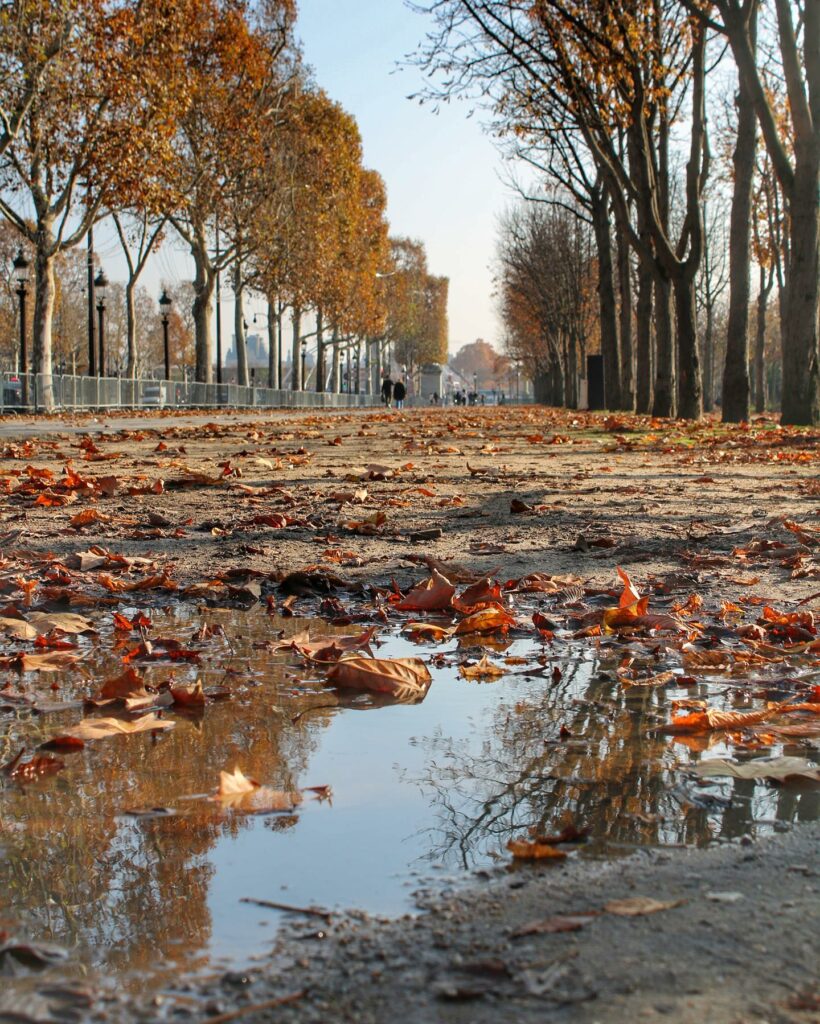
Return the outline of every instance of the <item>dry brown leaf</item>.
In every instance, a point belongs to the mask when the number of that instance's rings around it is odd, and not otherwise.
[[[668,901],[660,901],[650,897],[642,896],[636,896],[608,902],[603,907],[604,911],[621,916],[643,916],[671,909],[683,904],[686,900],[680,899]]]
[[[504,675],[504,670],[491,662],[486,654],[478,662],[472,665],[459,665],[459,671],[462,676],[467,679],[498,678]]]
[[[564,859],[568,854],[550,845],[531,840],[518,839],[520,840],[508,840],[507,847],[514,859],[530,860],[553,859]]]
[[[328,682],[341,689],[349,689],[388,694],[400,701],[413,702],[422,700],[428,691],[432,678],[425,664],[418,658],[388,659],[374,659],[359,657],[351,657],[338,662],[328,673]]]

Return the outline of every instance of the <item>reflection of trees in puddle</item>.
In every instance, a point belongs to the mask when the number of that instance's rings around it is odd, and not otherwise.
[[[413,780],[433,795],[436,823],[430,830],[430,858],[469,869],[486,857],[501,854],[508,839],[532,829],[549,834],[570,823],[589,831],[591,851],[611,853],[638,845],[702,844],[714,838],[732,838],[753,832],[761,822],[817,819],[820,796],[816,790],[772,790],[745,780],[706,789],[684,785],[685,777],[672,770],[681,759],[668,738],[651,731],[660,709],[667,718],[664,691],[625,691],[610,673],[598,673],[598,663],[577,661],[562,664],[563,676],[557,685],[544,681],[542,692],[532,686],[524,699],[501,699],[477,743],[453,740],[440,730],[424,742],[430,760],[425,775]],[[728,792],[729,800],[713,795]]]
[[[190,968],[202,965],[211,930],[208,890],[213,871],[208,854],[223,836],[238,836],[254,819],[228,812],[203,796],[215,792],[220,769],[239,764],[245,773],[277,789],[296,790],[317,742],[317,732],[330,721],[326,713],[311,716],[308,727],[294,728],[289,721],[307,700],[294,692],[280,665],[260,664],[256,654],[252,689],[236,678],[237,699],[210,705],[201,716],[179,716],[175,728],[154,738],[145,735],[104,740],[88,745],[83,753],[65,756],[67,768],[53,779],[25,787],[9,786],[0,796],[0,916],[19,922],[20,932],[80,949],[82,958],[128,973],[161,975],[164,963],[170,975],[181,960]],[[18,745],[43,729],[42,720],[30,726],[5,718],[0,727]],[[223,675],[217,650],[200,671],[206,687]],[[172,807],[177,813],[131,817],[127,810]],[[252,657],[249,634],[234,642],[240,656]],[[58,732],[74,719],[47,719],[46,734]],[[274,827],[292,827],[299,817],[290,814],[277,819]],[[101,679],[116,667],[103,659],[98,665]],[[259,625],[269,633],[272,624],[263,620]]]

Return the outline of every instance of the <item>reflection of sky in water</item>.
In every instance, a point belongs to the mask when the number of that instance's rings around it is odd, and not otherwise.
[[[200,670],[206,686],[227,685],[237,697],[178,721],[177,728],[155,741],[145,736],[103,740],[66,759],[68,770],[24,790],[14,785],[0,793],[0,923],[13,923],[29,938],[58,941],[74,948],[74,956],[113,971],[170,980],[176,961],[192,968],[207,966],[206,955],[243,958],[260,951],[280,916],[272,911],[238,902],[242,897],[398,914],[411,908],[410,891],[435,867],[451,873],[508,861],[505,842],[532,826],[549,833],[570,822],[591,830],[584,856],[619,853],[644,843],[694,844],[772,828],[775,822],[818,816],[818,792],[719,779],[702,786],[674,768],[700,756],[750,756],[701,739],[687,743],[652,734],[651,727],[669,719],[672,697],[703,698],[727,682],[683,690],[623,691],[607,661],[592,661],[592,648],[561,664],[563,678],[527,677],[518,663],[501,682],[479,683],[461,680],[452,665],[433,670],[434,682],[423,704],[364,710],[328,708],[335,696],[321,690],[317,676],[253,648],[252,642],[303,627],[297,620],[270,621],[263,613],[211,612],[207,618],[225,623],[230,639],[209,640]],[[285,789],[330,784],[333,804],[317,802],[309,795],[294,816],[233,816],[200,796],[215,790],[220,770],[237,766],[266,785]],[[7,755],[67,728],[79,713],[35,716],[22,712],[0,715],[0,742]],[[61,699],[88,693],[118,669],[107,636],[94,644],[98,660],[61,679]],[[395,637],[377,649],[380,656],[445,655],[452,664],[456,644],[420,647]],[[153,634],[190,636],[193,625],[178,612],[158,619]],[[489,653],[497,663],[512,655],[532,660],[542,649],[527,639]],[[132,818],[122,815],[126,808],[173,806],[173,817]],[[197,668],[176,667],[179,680],[196,675]],[[167,679],[168,669],[153,668],[148,679]],[[559,739],[562,724],[572,735]]]

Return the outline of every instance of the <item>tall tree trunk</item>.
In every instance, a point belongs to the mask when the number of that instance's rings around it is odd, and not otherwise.
[[[127,376],[134,380],[137,376],[139,357],[137,343],[137,334],[136,313],[135,292],[137,284],[137,279],[131,276],[126,284],[125,294],[127,336]]]
[[[766,328],[766,321],[768,301],[774,280],[774,267],[770,268],[768,273],[764,267],[760,267],[759,274],[759,289],[756,306],[756,331],[754,357],[755,409],[756,413],[764,413],[766,405],[765,354]]]
[[[209,384],[213,382],[213,299],[216,281],[216,273],[209,260],[207,250],[207,241],[204,230],[197,235],[196,243],[190,246],[195,265],[194,288],[194,296],[192,311],[195,327],[195,381]]]
[[[631,248],[626,231],[618,231],[617,242],[619,293],[620,304],[619,317],[621,376],[621,408],[628,411],[633,411],[635,407],[635,394],[632,311]]]
[[[653,307],[653,274],[651,264],[645,257],[640,256],[638,266],[638,290],[636,306],[636,339],[637,357],[636,380],[636,412],[641,413],[649,413],[652,408],[654,360],[652,311]]]
[[[757,122],[753,99],[741,75],[736,101],[738,124],[733,160],[734,182],[730,219],[729,256],[730,286],[729,309],[722,389],[722,421],[727,422],[748,421],[750,409],[748,326],[750,294],[750,253],[753,186],[757,140]],[[757,8],[753,6],[749,24],[749,35],[753,52],[756,46],[756,34]]]
[[[332,393],[337,394],[340,392],[341,369],[341,353],[340,349],[338,328],[334,326],[332,334],[332,364],[330,389]]]
[[[817,200],[820,189],[820,142],[815,153],[798,155],[791,206],[791,231],[786,312],[785,342],[783,352],[782,423],[800,425],[820,423],[820,348],[818,344],[818,325],[820,276],[820,205]]]
[[[703,406],[705,412],[711,412],[714,404],[714,302],[710,294],[705,305],[705,322],[703,346]]]
[[[674,290],[676,321],[678,402],[677,416],[687,419],[700,419],[703,413],[702,380],[698,349],[696,303],[694,281],[689,273],[682,273],[674,279]]]
[[[316,314],[317,344],[316,367],[316,384],[315,389],[317,393],[322,393],[325,389],[325,351],[323,315],[321,309],[318,309]]]
[[[277,321],[275,313],[275,303],[268,298],[267,305],[268,354],[268,387],[271,389],[277,389],[281,386],[278,377],[278,356],[277,333]]]
[[[672,417],[676,416],[675,338],[673,330],[671,307],[671,283],[659,268],[654,275],[654,285],[655,336],[656,340],[654,392],[652,408],[652,415],[660,417]]]
[[[29,392],[29,401],[36,400],[37,407],[50,412],[55,406],[52,376],[52,326],[56,292],[54,271],[56,243],[50,222],[41,222],[37,227],[35,253],[35,294],[33,336],[33,373],[40,376],[35,378],[35,388]]]
[[[301,309],[294,307],[292,311],[292,373],[291,382],[293,391],[301,391],[303,386],[301,368]]]
[[[621,371],[613,275],[611,239],[608,212],[608,195],[602,187],[595,190],[591,197],[592,217],[598,255],[598,286],[601,348],[604,374],[604,402],[607,409],[619,409],[621,404],[620,387],[620,375]]]
[[[239,385],[247,387],[250,383],[245,330],[244,305],[244,284],[241,264],[241,260],[237,258],[234,268],[234,279],[233,286],[235,299],[234,306],[234,324],[235,346],[237,361],[237,381]]]

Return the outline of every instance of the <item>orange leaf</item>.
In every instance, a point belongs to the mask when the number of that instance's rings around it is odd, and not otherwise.
[[[372,659],[360,657],[353,657],[338,662],[328,674],[328,681],[337,688],[368,691],[387,694],[403,702],[414,702],[422,700],[426,694],[432,681],[430,672],[421,660],[416,658],[392,659]]]
[[[551,859],[563,859],[567,856],[565,852],[547,844],[529,840],[508,840],[507,847],[514,859],[530,860]]]

